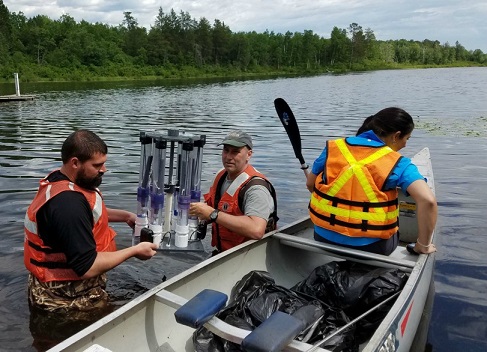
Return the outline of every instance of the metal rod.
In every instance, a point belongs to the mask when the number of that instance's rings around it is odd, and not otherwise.
[[[399,291],[377,305],[373,307],[347,324],[330,334],[320,341],[315,344],[309,349],[305,352],[310,352],[314,351],[324,343],[336,335],[349,327],[357,322],[386,303],[401,293],[401,291]]]

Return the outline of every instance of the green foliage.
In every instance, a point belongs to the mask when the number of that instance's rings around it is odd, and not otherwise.
[[[167,14],[160,7],[153,25],[149,30],[139,26],[131,12],[124,12],[124,18],[121,24],[115,27],[99,23],[78,22],[68,14],[64,14],[56,21],[42,14],[27,19],[22,12],[12,14],[0,0],[0,80],[12,80],[12,72],[19,72],[23,81],[59,80],[64,81],[98,80],[115,78],[130,79],[150,78],[154,79],[253,75],[310,74],[328,72],[336,73],[404,67],[421,67],[487,65],[487,55],[480,50],[468,51],[457,41],[454,46],[430,40],[418,41],[398,40],[378,41],[370,28],[365,29],[353,22],[347,29],[333,28],[329,38],[320,37],[312,31],[280,33],[234,32],[221,20],[215,19],[212,25],[206,18],[194,19],[186,12],[176,13],[172,8]]]

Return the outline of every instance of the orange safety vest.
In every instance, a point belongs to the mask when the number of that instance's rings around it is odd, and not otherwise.
[[[231,184],[219,200],[217,205],[215,206],[216,201],[220,192],[221,187],[226,177],[227,173],[224,168],[218,173],[208,193],[204,195],[205,200],[207,204],[231,215],[244,215],[239,204],[239,195],[241,200],[248,185],[251,180],[257,180],[262,179],[264,183],[260,183],[268,188],[274,200],[274,212],[270,215],[266,232],[276,229],[277,217],[277,203],[275,190],[266,177],[249,164],[246,168]],[[250,239],[233,232],[213,222],[212,227],[212,240],[211,244],[220,251],[224,251],[240,244]]]
[[[24,240],[24,264],[29,271],[42,282],[57,281],[72,281],[81,279],[72,269],[68,267],[65,253],[57,252],[50,247],[45,245],[38,232],[37,219],[36,215],[39,210],[44,205],[51,199],[62,192],[69,191],[81,192],[86,198],[92,210],[94,222],[93,233],[96,244],[96,252],[103,252],[116,251],[115,238],[116,232],[108,226],[108,216],[106,207],[99,191],[91,191],[80,187],[69,181],[65,180],[53,182],[48,182],[47,177],[40,181],[39,189],[33,201],[27,210],[24,222],[25,239]]]
[[[351,237],[365,237],[387,239],[398,231],[398,189],[384,190],[386,180],[402,156],[387,146],[377,147],[349,145],[344,138],[327,142],[327,156],[324,171],[317,176],[309,205],[310,216],[313,223],[318,226]]]

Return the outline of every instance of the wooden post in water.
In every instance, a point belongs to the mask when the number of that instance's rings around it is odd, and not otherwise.
[[[16,96],[20,96],[20,88],[19,84],[18,73],[14,73],[15,85]]]

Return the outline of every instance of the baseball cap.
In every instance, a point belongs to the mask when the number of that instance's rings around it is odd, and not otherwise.
[[[252,149],[253,148],[252,139],[250,135],[240,130],[236,130],[238,131],[232,131],[224,138],[222,142],[217,145],[228,145],[236,147],[242,147],[246,146],[250,149]]]

